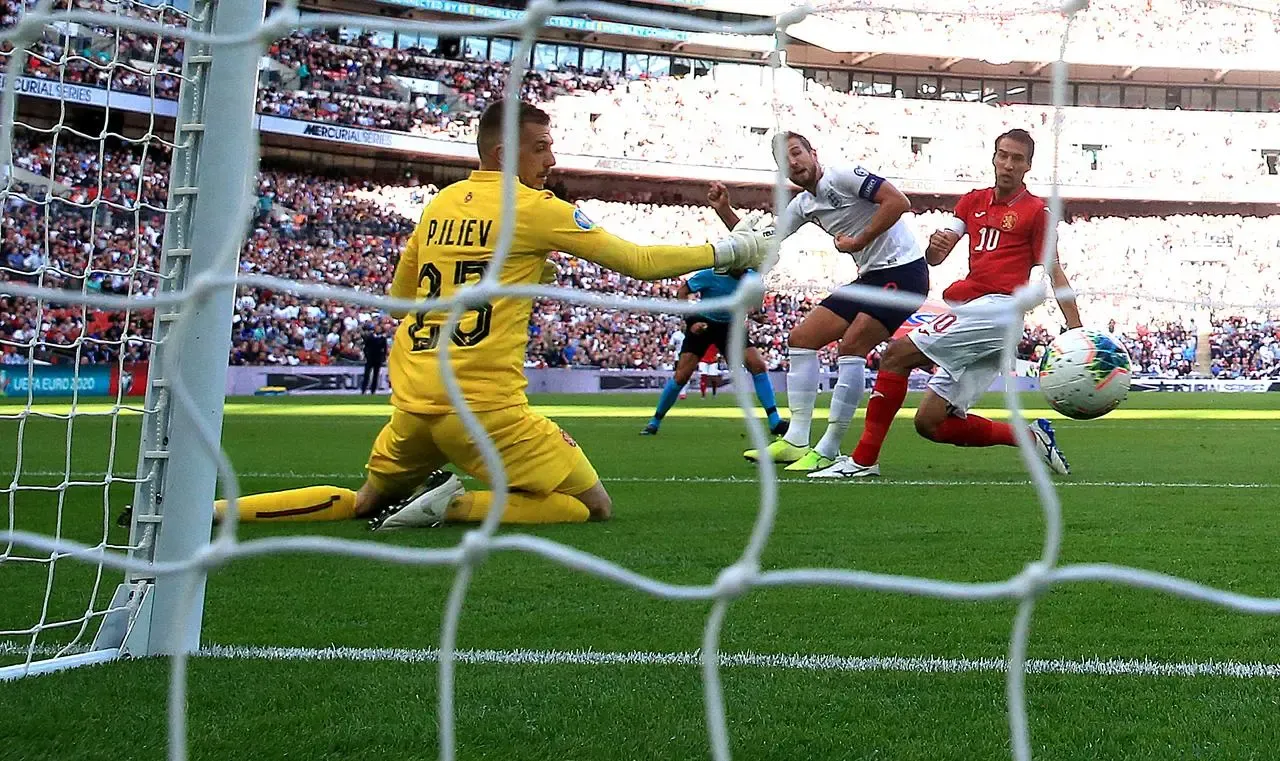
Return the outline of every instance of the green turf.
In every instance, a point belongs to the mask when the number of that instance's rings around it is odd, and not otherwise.
[[[1280,450],[1280,399],[1271,395],[1134,395],[1119,414],[1087,423],[1054,419],[1080,485],[1060,489],[1066,525],[1062,561],[1133,564],[1249,594],[1280,594],[1280,570],[1270,563],[1280,526],[1273,452]],[[887,481],[927,482],[915,485],[815,484],[783,476],[778,519],[763,560],[766,568],[839,567],[962,581],[995,581],[1017,573],[1039,553],[1045,526],[1033,490],[1014,450],[958,450],[925,442],[901,419],[881,458]],[[610,487],[618,515],[612,523],[531,530],[667,582],[708,583],[739,555],[753,526],[758,496],[752,470],[740,457],[748,442],[728,398],[683,400],[656,438],[637,437],[652,396],[535,398],[581,443]],[[724,672],[732,739],[739,758],[1005,758],[1008,740],[1001,675],[773,671],[745,666]],[[190,708],[193,759],[321,758],[430,758],[434,756],[435,670],[431,664],[201,660],[193,665]],[[458,670],[459,750],[461,758],[683,759],[707,756],[699,672],[686,666],[464,666]],[[1276,681],[1217,678],[1033,675],[1027,680],[1033,744],[1040,758],[1270,758],[1280,741]],[[436,644],[451,571],[386,565],[337,557],[291,555],[238,560],[210,576],[203,639],[215,644],[429,648]],[[497,554],[479,569],[464,610],[459,643],[464,648],[685,652],[698,648],[708,604],[663,602],[523,555]],[[725,651],[873,656],[1002,657],[1013,617],[1012,603],[953,603],[830,588],[757,591],[732,605],[723,636]],[[1107,584],[1057,588],[1037,605],[1030,651],[1032,658],[1280,662],[1280,622]],[[164,750],[165,662],[126,662],[0,685],[0,759],[160,758]],[[386,402],[275,398],[229,402],[223,440],[248,492],[327,482],[354,486]],[[125,532],[108,519],[133,497],[129,485],[71,487],[59,514],[56,493],[20,492],[14,501],[15,527],[92,542],[124,543]],[[48,564],[0,564],[0,630],[28,627],[39,618],[49,574]],[[29,419],[23,437],[20,484],[57,484],[67,460],[66,421]],[[97,576],[94,569],[65,560],[56,563],[46,620],[68,620],[82,614]],[[110,458],[108,418],[77,418],[70,459],[76,479],[101,480]],[[355,523],[242,526],[244,538],[291,534],[373,538]],[[119,418],[114,470],[129,475],[136,459],[139,417]],[[406,546],[453,546],[466,529],[451,527],[376,538]],[[12,474],[19,423],[0,421],[0,462]],[[48,631],[40,644],[65,643],[75,628]],[[1266,488],[1205,488],[1186,484],[1263,484]],[[108,596],[118,578],[107,573],[99,584]]]

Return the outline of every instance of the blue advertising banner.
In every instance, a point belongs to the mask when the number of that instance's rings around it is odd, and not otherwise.
[[[30,388],[31,396],[71,396],[74,390],[81,396],[111,396],[111,366],[95,365],[76,368],[64,366],[36,366],[30,372],[26,366],[0,366],[0,387],[5,397],[26,397]]]

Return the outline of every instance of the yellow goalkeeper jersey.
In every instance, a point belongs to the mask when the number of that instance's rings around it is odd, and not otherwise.
[[[454,411],[439,373],[438,354],[442,341],[450,341],[449,357],[465,399],[474,411],[494,410],[527,403],[523,368],[532,300],[505,295],[466,312],[451,336],[440,335],[448,313],[444,310],[403,315],[388,362],[394,407],[411,413],[438,414]],[[451,297],[466,284],[476,284],[490,266],[498,239],[502,204],[500,172],[475,171],[469,178],[443,189],[426,208],[397,265],[390,295],[412,299]],[[516,182],[515,228],[512,250],[503,263],[500,281],[503,285],[538,284],[547,255],[554,250],[569,253],[640,279],[659,279],[713,266],[713,246],[636,246],[598,227],[582,212],[547,191],[539,191]]]

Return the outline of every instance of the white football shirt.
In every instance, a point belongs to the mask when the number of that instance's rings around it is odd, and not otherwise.
[[[826,166],[817,185],[817,194],[803,191],[792,200],[779,218],[777,229],[779,240],[784,240],[805,224],[812,222],[832,236],[841,234],[855,236],[869,224],[879,205],[873,200],[884,179],[859,166]],[[870,245],[853,255],[860,276],[869,272],[899,266],[924,257],[924,253],[904,219],[899,219],[890,229],[876,238]]]

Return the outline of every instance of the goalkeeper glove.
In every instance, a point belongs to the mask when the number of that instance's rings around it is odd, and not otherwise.
[[[770,253],[770,243],[774,235],[774,228],[759,230],[744,229],[744,225],[739,224],[729,236],[712,244],[714,252],[714,268],[716,272],[722,274],[733,270],[758,269]]]

